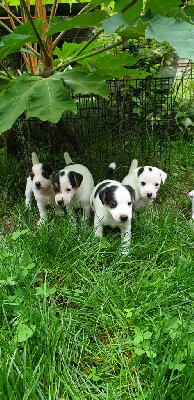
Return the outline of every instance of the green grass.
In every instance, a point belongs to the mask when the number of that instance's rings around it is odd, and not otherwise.
[[[0,333],[0,397],[4,400],[58,400],[105,399],[194,400],[194,370],[193,366],[194,346],[193,334],[194,330],[194,284],[193,263],[194,229],[189,220],[191,216],[191,203],[187,194],[193,187],[193,163],[194,143],[174,142],[172,146],[171,159],[171,172],[153,207],[134,216],[132,223],[132,242],[129,254],[125,257],[120,250],[120,232],[107,229],[101,243],[94,240],[92,224],[86,225],[78,218],[76,230],[65,219],[53,217],[50,210],[48,225],[36,226],[38,215],[35,205],[31,213],[25,209],[23,198],[25,181],[16,165],[12,164],[15,180],[9,168],[3,179],[8,184],[2,187],[1,212],[2,235],[0,241],[0,298],[1,302],[0,313],[1,328]],[[4,170],[7,162],[3,156]]]

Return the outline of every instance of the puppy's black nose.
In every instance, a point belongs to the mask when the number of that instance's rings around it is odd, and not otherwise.
[[[128,216],[126,215],[121,215],[120,218],[121,221],[124,222],[128,220]]]
[[[40,188],[41,185],[40,182],[35,182],[35,186],[38,188]]]
[[[59,200],[58,202],[57,200],[57,204],[61,206],[63,205],[63,200]]]
[[[150,198],[152,197],[152,193],[147,193],[147,197]]]

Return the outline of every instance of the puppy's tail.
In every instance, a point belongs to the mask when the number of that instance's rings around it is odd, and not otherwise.
[[[73,164],[73,162],[71,158],[67,152],[65,152],[64,155],[64,157],[66,165]]]
[[[128,175],[132,173],[134,169],[136,169],[138,166],[138,160],[134,159],[133,159],[131,163],[130,169],[129,170]]]
[[[105,178],[106,179],[114,180],[113,179],[113,173],[116,167],[116,165],[114,162],[110,164],[106,173]]]
[[[39,160],[36,153],[34,152],[32,152],[32,165],[39,164]]]

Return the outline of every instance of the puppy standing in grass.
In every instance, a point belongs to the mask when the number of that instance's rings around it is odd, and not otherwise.
[[[71,159],[68,153],[66,151],[64,154],[65,161],[67,165],[65,168],[57,172],[54,176],[53,180],[53,184],[55,195],[55,201],[57,205],[62,206],[66,206],[67,211],[73,216],[74,209],[81,207],[83,209],[83,213],[82,220],[87,221],[90,216],[90,196],[92,191],[94,187],[94,183],[93,178],[90,172],[86,167],[81,164],[74,164]]]
[[[46,213],[46,208],[47,204],[51,204],[54,200],[54,193],[52,183],[52,169],[51,165],[39,163],[39,159],[34,151],[32,154],[32,169],[27,179],[26,185],[25,196],[25,203],[28,208],[31,209],[31,201],[34,194],[40,214],[40,218],[37,224],[38,225],[45,221]],[[55,213],[59,213],[63,212],[59,206],[58,206]]]
[[[128,174],[122,181],[122,184],[131,185],[135,191],[135,207],[136,209],[147,206],[152,203],[153,199],[155,199],[158,191],[160,187],[161,182],[165,182],[167,175],[164,171],[155,167],[147,166],[142,167],[138,167],[138,162],[135,158],[131,164]]]
[[[192,218],[194,221],[194,190],[190,192],[189,193],[189,198],[191,199],[192,203]]]
[[[96,185],[92,192],[90,199],[91,207],[94,212],[94,222],[95,236],[102,237],[103,233],[103,226],[119,227],[121,231],[122,242],[123,252],[127,251],[130,244],[131,232],[132,207],[132,203],[135,197],[135,193],[132,187],[128,185],[123,185],[117,181],[113,180],[113,172],[116,167],[116,163],[111,163],[106,173],[105,180]]]

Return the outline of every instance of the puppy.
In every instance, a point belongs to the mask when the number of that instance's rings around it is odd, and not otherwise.
[[[45,220],[46,214],[46,205],[51,204],[54,200],[54,193],[52,183],[52,169],[51,165],[39,163],[38,157],[37,157],[36,153],[32,153],[32,169],[27,179],[26,185],[25,196],[25,203],[28,208],[31,209],[31,204],[32,196],[34,195],[39,211],[40,215],[40,219],[37,224],[41,224]]]
[[[194,190],[190,192],[189,191],[189,195],[188,193],[190,200],[191,198],[192,204],[192,218],[194,221]]]
[[[135,191],[135,208],[137,209],[141,207],[145,207],[151,203],[153,199],[155,199],[158,191],[160,187],[161,182],[165,182],[167,175],[164,171],[155,167],[148,166],[140,167],[138,169],[138,161],[134,159],[131,164],[128,174],[122,181],[122,184],[132,186]]]
[[[55,201],[57,205],[62,206],[66,206],[67,212],[69,212],[72,217],[74,209],[81,207],[83,209],[83,213],[82,220],[85,221],[89,219],[90,215],[90,196],[92,191],[94,187],[94,183],[93,178],[90,172],[86,167],[81,164],[74,164],[71,159],[68,153],[66,151],[64,154],[65,161],[67,165],[65,168],[59,171],[54,175],[53,180],[53,186],[55,194]]]
[[[113,172],[116,166],[116,163],[111,163],[106,173],[105,180],[97,184],[93,190],[90,199],[91,207],[94,212],[94,220],[95,236],[102,237],[103,233],[103,226],[119,227],[121,231],[122,243],[123,248],[124,252],[129,247],[131,235],[132,204],[135,197],[135,193],[133,188],[128,185],[124,185],[114,180],[113,179]]]

